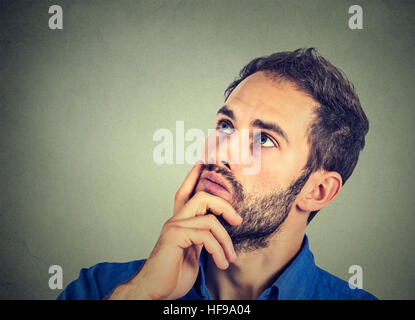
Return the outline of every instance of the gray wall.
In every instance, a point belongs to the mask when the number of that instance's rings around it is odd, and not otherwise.
[[[65,286],[77,277],[80,269],[104,261],[127,261],[147,257],[157,239],[163,222],[171,215],[174,194],[189,169],[189,165],[156,165],[152,160],[153,134],[159,127],[174,130],[177,119],[185,121],[185,129],[200,128],[206,131],[214,125],[214,114],[223,101],[223,92],[243,65],[255,57],[278,51],[313,46],[347,74],[356,87],[370,122],[367,144],[354,173],[335,202],[320,212],[309,227],[308,236],[318,265],[347,281],[349,265],[363,266],[363,288],[383,299],[415,299],[414,257],[413,253],[415,213],[413,161],[415,146],[414,133],[414,28],[414,1],[196,1],[0,1],[0,36],[0,161],[0,298],[54,299],[61,291],[48,288],[48,267],[55,264],[63,266]],[[48,30],[48,9],[53,3],[63,6],[64,30]],[[351,31],[348,27],[348,7],[357,3],[363,7],[364,29]]]

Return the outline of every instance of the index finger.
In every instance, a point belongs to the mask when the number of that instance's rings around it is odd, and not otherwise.
[[[226,221],[232,225],[238,225],[242,222],[242,218],[236,211],[230,203],[223,199],[217,196],[207,193],[203,191],[199,191],[196,195],[191,198],[185,205],[182,210],[176,213],[174,220],[185,219],[207,214],[207,213],[211,213],[218,216],[222,216]]]
[[[202,167],[204,162],[198,161],[189,172],[181,186],[176,193],[175,197],[174,210],[174,214],[183,207],[185,203],[189,200],[200,176]]]

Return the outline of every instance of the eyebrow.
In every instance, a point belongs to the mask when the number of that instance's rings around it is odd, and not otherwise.
[[[272,131],[276,134],[281,137],[285,140],[287,144],[289,144],[289,140],[286,133],[285,132],[280,126],[274,123],[268,122],[264,122],[261,120],[257,119],[253,121],[252,120],[251,124],[253,127],[263,129]]]
[[[269,122],[265,122],[259,119],[257,119],[251,122],[251,126],[256,128],[273,131],[276,134],[281,137],[285,140],[287,144],[289,144],[289,140],[286,133],[280,126],[275,123]],[[218,110],[217,114],[223,114],[227,116],[233,120],[235,120],[234,112],[225,105]]]
[[[227,116],[233,120],[235,120],[235,117],[233,111],[230,109],[225,105],[223,106],[217,111],[217,115],[219,114],[223,114]]]

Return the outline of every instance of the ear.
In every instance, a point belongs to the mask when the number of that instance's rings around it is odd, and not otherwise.
[[[329,172],[325,171],[321,171],[315,173],[305,186],[297,204],[298,208],[302,211],[307,212],[315,211],[319,210],[323,208],[333,201],[339,193],[341,189],[342,185],[342,179],[339,173],[333,171]]]

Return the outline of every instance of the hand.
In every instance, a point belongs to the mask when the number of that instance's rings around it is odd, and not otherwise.
[[[138,274],[128,283],[117,288],[110,298],[133,299],[176,299],[182,297],[193,287],[199,271],[199,258],[203,246],[212,256],[217,267],[224,270],[229,266],[229,262],[235,262],[236,254],[230,237],[215,215],[221,215],[230,225],[237,225],[241,223],[242,219],[228,202],[219,197],[201,191],[191,196],[201,173],[202,163],[197,163],[190,172],[176,194],[175,199],[173,216],[164,224],[159,238],[151,254]]]

